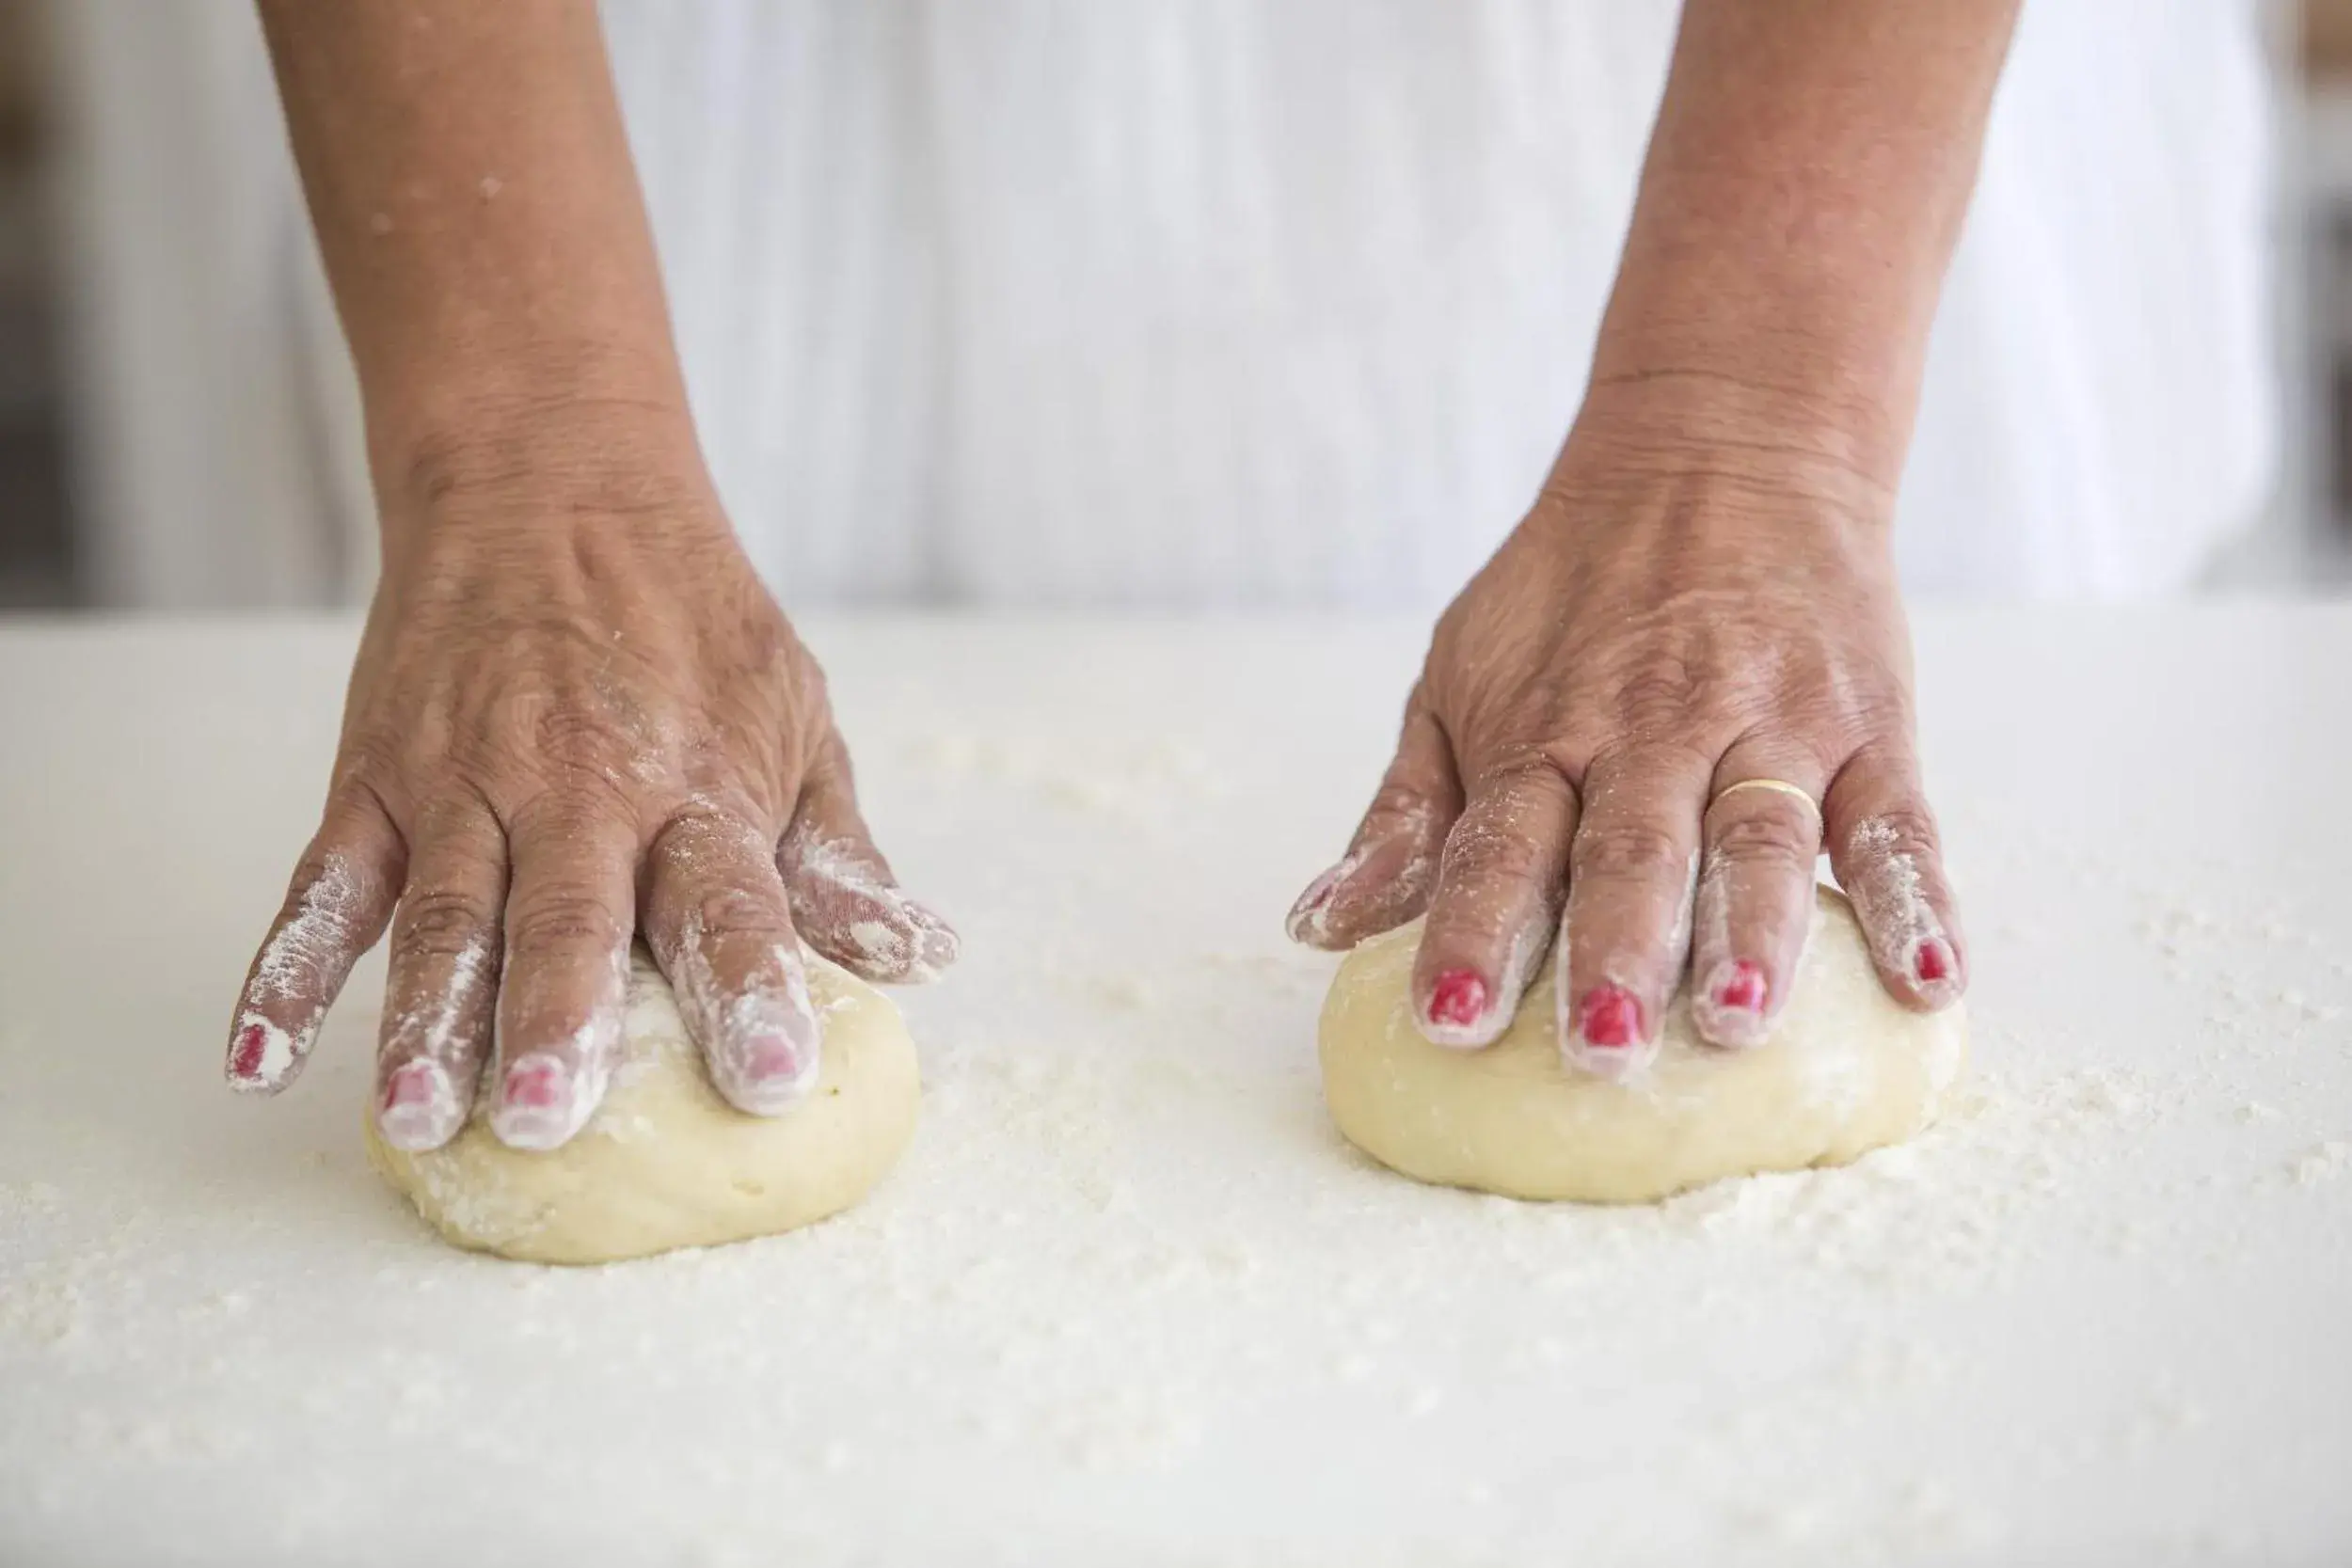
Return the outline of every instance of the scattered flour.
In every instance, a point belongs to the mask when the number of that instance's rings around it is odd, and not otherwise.
[[[913,1560],[953,1520],[959,1562],[1062,1561],[1040,1542],[1109,1496],[1126,1526],[1093,1560],[1274,1568],[1331,1554],[1239,1524],[1254,1484],[1359,1544],[1354,1568],[1452,1568],[1542,1560],[1682,1561],[2026,1560],[2042,1541],[2020,1511],[2126,1494],[2152,1561],[2262,1548],[2266,1523],[2218,1507],[2191,1526],[2145,1482],[2156,1465],[2247,1451],[2243,1343],[2183,1342],[2153,1366],[2070,1365],[2050,1418],[1981,1431],[1975,1420],[2021,1411],[2003,1355],[2082,1341],[2068,1288],[2168,1313],[2341,1224],[2352,1166],[2344,1133],[2344,987],[2291,916],[2132,888],[2133,869],[2026,847],[2150,924],[2129,942],[2169,1033],[2049,1004],[2080,993],[2066,919],[2029,906],[1979,932],[1974,1086],[1946,1123],[1847,1169],[1750,1178],[1635,1211],[1552,1207],[1415,1187],[1351,1155],[1320,1113],[1311,1024],[1328,963],[1281,945],[1279,861],[1312,837],[1304,816],[1249,838],[1263,795],[1219,796],[1211,769],[1113,755],[1072,763],[1088,787],[1051,786],[1042,748],[936,753],[877,822],[916,821],[941,862],[1016,801],[1085,845],[1051,865],[991,853],[964,874],[989,939],[952,987],[907,999],[927,1078],[922,1128],[904,1165],[861,1210],[793,1237],[601,1270],[553,1271],[450,1254],[373,1183],[350,1144],[373,1022],[348,1008],[299,1094],[267,1107],[75,1096],[77,1078],[45,1078],[40,1120],[0,1119],[0,1524],[167,1517],[309,1560],[346,1560],[351,1541],[405,1542],[448,1512],[568,1560],[837,1565]],[[1156,897],[1107,901],[1098,850],[1116,839]],[[1391,1530],[1403,1518],[1445,1519],[1442,1540]],[[1330,1433],[1331,1452],[1301,1456],[1299,1431]]]

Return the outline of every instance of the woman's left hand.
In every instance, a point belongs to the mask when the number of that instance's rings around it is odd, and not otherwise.
[[[1908,644],[1889,547],[1892,488],[1845,462],[1831,434],[1792,428],[1779,399],[1716,387],[1694,395],[1671,382],[1597,387],[1540,500],[1440,620],[1393,761],[1344,858],[1308,888],[1290,916],[1295,939],[1337,950],[1427,911],[1410,994],[1422,1031],[1437,1043],[1475,1049],[1499,1037],[1558,934],[1560,1038],[1572,1063],[1614,1075],[1645,1062],[1687,965],[1696,976],[1692,1013],[1702,1037],[1725,1048],[1760,1042],[1786,1003],[1811,921],[1815,860],[1824,843],[1863,925],[1883,984],[1903,1005],[1930,1010],[1956,999],[1965,980],[1964,948],[1915,760]]]

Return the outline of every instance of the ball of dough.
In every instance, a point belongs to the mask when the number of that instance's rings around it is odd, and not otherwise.
[[[420,1154],[389,1148],[367,1117],[366,1141],[373,1164],[450,1242],[519,1259],[554,1263],[595,1263],[742,1240],[803,1227],[855,1205],[897,1161],[913,1133],[919,1096],[916,1054],[896,1006],[877,990],[819,958],[808,960],[809,987],[824,1029],[819,1079],[804,1100],[774,1118],[749,1116],[725,1103],[711,1086],[667,983],[642,946],[633,955],[621,1051],[603,1104],[580,1133],[557,1150],[538,1154],[510,1149],[496,1139],[480,1111],[448,1146]]]
[[[1421,929],[1419,922],[1361,943],[1340,967],[1321,1018],[1320,1053],[1328,1109],[1347,1140],[1387,1165],[1422,1180],[1529,1198],[1626,1203],[1650,1201],[1724,1178],[1845,1162],[1923,1131],[1947,1106],[1964,1068],[1966,1026],[1959,1005],[1927,1015],[1899,1006],[1880,985],[1849,903],[1839,893],[1821,887],[1794,991],[1767,1043],[1727,1052],[1699,1039],[1683,996],[1671,1008],[1655,1062],[1629,1081],[1615,1083],[1566,1067],[1558,1052],[1553,966],[1548,962],[1503,1037],[1484,1050],[1447,1049],[1423,1039],[1410,1012],[1408,986]]]

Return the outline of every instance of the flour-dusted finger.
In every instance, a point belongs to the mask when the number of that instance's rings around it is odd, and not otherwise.
[[[1854,907],[1882,981],[1898,1000],[1923,1009],[1940,1008],[1960,997],[1966,985],[1966,959],[1956,903],[1943,866],[1939,837],[1908,746],[1883,745],[1859,752],[1832,782],[1824,806],[1833,870]]]
[[[1711,800],[1704,817],[1701,868],[1693,914],[1690,1009],[1700,1037],[1719,1046],[1740,1049],[1765,1040],[1788,1002],[1805,944],[1815,906],[1815,866],[1821,846],[1820,767],[1799,748],[1744,743],[1732,749],[1716,770]]]
[[[605,797],[565,798],[550,793],[531,803],[508,826],[512,873],[504,921],[504,958],[496,1024],[497,1072],[489,1121],[498,1139],[517,1149],[544,1150],[562,1146],[583,1127],[602,1099],[615,1059],[622,1024],[634,920],[638,834],[633,825]]]
[[[1568,888],[1556,959],[1561,1048],[1569,1065],[1608,1077],[1634,1072],[1654,1055],[1663,1017],[1687,966],[1698,857],[1697,843],[1708,763],[1694,752],[1660,748],[1601,756],[1587,772],[1584,809],[1569,855]]]
[[[1408,703],[1397,749],[1379,787],[1342,859],[1311,881],[1291,910],[1286,927],[1293,940],[1323,950],[1344,951],[1366,938],[1403,924],[1423,911],[1434,888],[1447,835],[1462,809],[1463,793],[1448,739],[1418,687]]]
[[[1414,1014],[1425,1037],[1440,1045],[1476,1049],[1492,1043],[1509,1026],[1527,984],[1537,972],[1556,927],[1567,853],[1578,817],[1578,795],[1566,777],[1544,758],[1533,757],[1479,779],[1448,838],[1413,971]]]
[[[405,852],[400,834],[372,793],[355,786],[339,791],[295,871],[280,911],[248,972],[231,1028],[224,1072],[230,1086],[241,1092],[273,1095],[297,1076],[354,963],[381,937],[401,886]]]
[[[502,946],[501,925],[507,880],[505,836],[486,803],[471,800],[436,814],[419,832],[404,892],[391,927],[385,1006],[380,1028],[373,1104],[378,1130],[388,1146],[411,1152],[438,1148],[457,1133],[469,1114],[491,1044]]]
[[[775,1116],[802,1100],[816,1084],[820,1068],[820,1029],[784,884],[767,835],[739,816],[699,807],[679,815],[658,834],[648,857],[644,921],[648,943],[672,986],[688,1026],[703,1052],[713,1085],[731,1104],[752,1115]]]
[[[809,946],[859,976],[879,983],[919,983],[934,979],[960,956],[959,936],[940,914],[902,891],[859,811],[848,752],[835,729],[808,770],[794,818],[773,858],[788,895],[792,918]]]

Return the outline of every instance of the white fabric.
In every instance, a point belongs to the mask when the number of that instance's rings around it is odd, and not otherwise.
[[[606,0],[605,12],[706,447],[739,531],[788,604],[887,600],[1159,605],[1432,605],[1452,593],[1524,508],[1573,415],[1674,31],[1670,0]],[[2128,597],[2180,588],[2264,499],[2279,424],[2267,353],[2265,95],[2253,0],[2029,0],[1993,120],[1979,194],[1939,317],[1897,546],[1913,590]],[[90,467],[104,476],[108,579],[126,599],[190,603],[315,594],[367,556],[347,395],[289,397],[335,374],[285,162],[245,7],[171,8],[176,28],[215,34],[201,49],[158,46],[146,0],[75,0],[82,80],[109,85],[82,201],[102,262],[89,277]],[[223,209],[126,198],[166,166],[173,188],[239,192]],[[279,344],[310,354],[325,373],[284,372]],[[159,80],[192,53],[208,68],[192,83]]]

